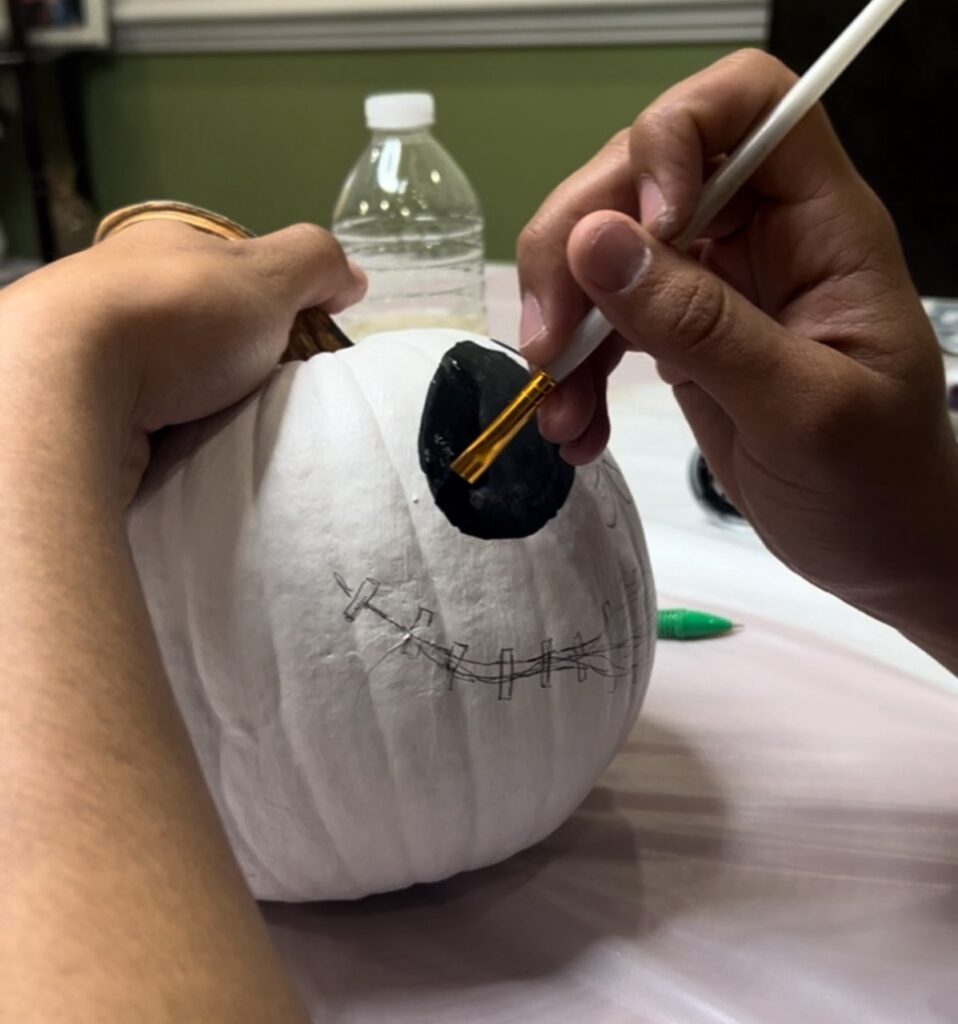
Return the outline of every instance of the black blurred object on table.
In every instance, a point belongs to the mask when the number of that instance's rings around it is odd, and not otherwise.
[[[733,504],[715,477],[701,452],[695,448],[690,459],[688,479],[693,495],[698,503],[705,511],[711,521],[724,525],[741,526],[748,527],[748,522]]]

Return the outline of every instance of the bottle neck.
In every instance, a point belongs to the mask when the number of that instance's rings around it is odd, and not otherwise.
[[[398,138],[405,142],[411,142],[431,137],[431,126],[420,126],[415,128],[401,129],[384,129],[380,128],[370,129],[372,143],[380,143],[390,138]]]

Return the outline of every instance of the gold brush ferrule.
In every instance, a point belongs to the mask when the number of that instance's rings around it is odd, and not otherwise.
[[[451,469],[471,485],[476,483],[491,466],[505,448],[526,424],[537,409],[558,383],[544,371],[538,371],[516,397],[474,441],[451,463]]]

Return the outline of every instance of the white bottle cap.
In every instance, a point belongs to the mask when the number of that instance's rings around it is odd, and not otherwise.
[[[404,130],[427,127],[434,123],[435,115],[435,105],[433,96],[429,93],[421,92],[393,93],[369,95],[365,101],[365,114],[367,127],[374,130]]]

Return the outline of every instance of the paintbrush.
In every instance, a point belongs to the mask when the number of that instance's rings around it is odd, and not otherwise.
[[[687,228],[672,244],[684,251],[701,233],[792,129],[799,123],[905,0],[872,0],[795,84],[771,112],[739,145],[703,187],[699,203]],[[587,314],[574,332],[565,351],[547,367],[535,373],[520,393],[472,443],[451,464],[452,471],[471,484],[475,484],[528,421],[550,392],[591,355],[612,331],[612,326],[600,311],[594,308]]]

